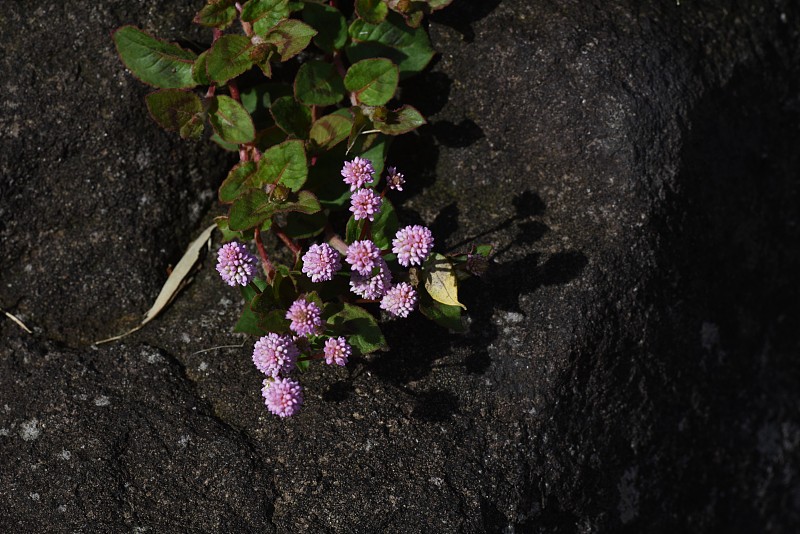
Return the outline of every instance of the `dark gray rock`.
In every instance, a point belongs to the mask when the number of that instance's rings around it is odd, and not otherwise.
[[[14,310],[48,337],[72,344],[87,344],[132,325],[149,306],[166,278],[168,264],[177,262],[194,227],[216,197],[216,184],[227,165],[227,158],[209,145],[185,143],[161,130],[149,118],[142,98],[149,90],[122,69],[111,39],[112,30],[124,24],[135,24],[168,38],[204,38],[190,22],[196,8],[193,2],[10,2],[4,3],[2,19],[7,30],[0,37],[0,64],[4,73],[0,123],[3,133],[0,154],[0,224],[2,284],[0,306]]]
[[[139,245],[85,258],[93,268],[111,269],[129,263],[145,282],[124,287],[114,305],[102,298],[51,313],[47,290],[34,290],[35,277],[12,270],[26,263],[13,255],[50,257],[58,274],[79,279],[91,271],[73,261],[72,248],[42,248],[43,234],[25,228],[51,228],[44,195],[45,170],[32,182],[3,181],[3,303],[40,329],[32,339],[8,321],[2,322],[0,424],[0,526],[9,531],[177,530],[311,532],[796,532],[800,526],[800,294],[799,129],[800,12],[786,0],[745,7],[719,1],[654,7],[632,2],[508,2],[456,3],[433,18],[430,30],[440,56],[431,70],[405,87],[402,97],[430,115],[430,126],[395,143],[393,157],[412,179],[402,199],[402,219],[432,224],[442,251],[473,241],[496,243],[496,261],[485,279],[465,284],[461,294],[471,313],[469,334],[448,335],[418,317],[386,326],[392,350],[345,369],[315,369],[303,377],[308,399],[301,415],[283,422],[268,415],[260,402],[258,373],[249,361],[252,340],[229,333],[240,305],[237,295],[218,282],[210,255],[193,283],[165,314],[120,345],[100,349],[56,346],[47,338],[79,343],[144,311],[157,293],[165,265],[192,235],[190,202],[173,204],[183,186],[192,200],[223,175],[222,165],[189,182],[180,171],[210,156],[173,141],[164,156],[174,177],[170,186],[141,174],[108,194],[109,203],[135,214],[141,188],[168,192],[153,198],[160,217],[144,218],[164,239],[140,239],[134,227],[96,215],[98,238],[106,244],[120,236]],[[109,124],[133,145],[150,146],[139,87],[115,67],[112,49],[104,49],[106,71],[137,97],[115,104]],[[92,8],[115,15],[109,23],[140,22],[170,36],[184,35],[190,5],[158,18],[139,4]],[[80,184],[112,164],[73,148],[87,162],[59,187],[64,201],[82,205]],[[21,143],[3,151],[3,167],[37,159],[35,145]],[[80,287],[44,281],[65,305],[85,298]],[[116,97],[99,89],[87,97],[95,108]],[[35,134],[59,142],[64,134],[44,127]],[[56,67],[39,54],[42,73]]]

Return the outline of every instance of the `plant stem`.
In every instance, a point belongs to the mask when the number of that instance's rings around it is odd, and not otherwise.
[[[273,232],[293,253],[295,256],[295,260],[296,262],[303,249],[297,243],[288,236],[280,226],[275,223],[273,223],[271,228]]]
[[[267,254],[262,241],[260,230],[259,228],[255,228],[255,239],[256,245],[260,255],[267,279],[267,282],[271,284],[275,274],[275,270]]]

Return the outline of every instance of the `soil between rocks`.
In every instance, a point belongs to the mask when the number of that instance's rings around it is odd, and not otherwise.
[[[114,27],[133,22],[168,38],[205,38],[188,28],[194,1],[10,4],[3,18],[13,30],[0,36],[7,97],[2,105],[0,305],[35,328],[31,337],[4,319],[0,349],[0,525],[4,531],[377,532],[796,532],[800,526],[800,298],[799,11],[787,1],[748,6],[725,1],[656,6],[634,2],[459,1],[431,19],[430,32],[439,55],[430,69],[403,89],[402,100],[418,105],[431,124],[395,143],[392,155],[411,180],[399,202],[403,221],[431,224],[440,251],[475,241],[495,243],[497,253],[487,278],[465,284],[460,292],[471,313],[467,335],[450,335],[418,317],[386,326],[391,350],[343,370],[316,369],[304,376],[307,403],[299,416],[280,422],[265,412],[250,355],[252,340],[230,332],[241,306],[237,295],[218,282],[210,254],[192,284],[159,319],[118,344],[93,347],[89,342],[120,331],[148,308],[186,244],[214,215],[214,190],[230,163],[225,155],[204,145],[178,142],[149,123],[141,98],[146,90],[119,67],[109,36]]]

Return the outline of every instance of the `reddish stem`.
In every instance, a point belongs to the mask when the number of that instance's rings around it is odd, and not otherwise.
[[[278,224],[273,223],[272,228],[273,233],[292,251],[295,256],[296,261],[302,251],[302,248],[284,232],[284,230],[277,225]]]
[[[267,282],[271,284],[275,274],[275,270],[264,248],[261,236],[260,229],[256,228],[255,231],[255,240],[257,248],[261,257],[263,266],[267,277]]]
[[[228,86],[230,94],[231,97],[238,102],[240,102],[240,93],[238,87],[238,86],[235,81],[232,80],[228,82]]]
[[[366,220],[363,228],[360,235],[359,240],[364,240],[370,228],[371,221],[367,220]]]

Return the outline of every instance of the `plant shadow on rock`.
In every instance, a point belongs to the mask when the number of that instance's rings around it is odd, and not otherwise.
[[[463,2],[454,2],[445,9],[437,12],[432,15],[431,20],[437,23],[445,25],[450,27],[462,34],[465,42],[470,43],[474,41],[475,37],[475,33],[472,24],[482,19],[492,12],[501,2],[501,0],[485,0],[486,1]]]
[[[594,532],[759,532],[770,523],[776,532],[795,531],[800,524],[800,455],[795,444],[800,439],[796,389],[800,379],[800,311],[800,247],[800,152],[798,87],[775,73],[786,72],[770,65],[739,71],[724,88],[710,92],[694,106],[683,150],[677,191],[668,201],[665,214],[652,231],[660,237],[659,266],[643,295],[650,315],[625,321],[612,315],[606,321],[612,343],[595,352],[576,356],[568,379],[554,392],[557,401],[543,417],[541,432],[558,438],[538,445],[543,463],[534,467],[533,477],[549,484],[543,510],[515,527],[522,531],[557,532],[548,519],[566,514],[578,517],[604,517]],[[638,493],[633,505],[620,497],[625,481]],[[547,479],[548,465],[559,466],[562,481]],[[577,461],[594,455],[594,462]],[[609,407],[618,407],[609,418]]]
[[[458,411],[457,397],[452,393],[442,390],[432,390],[421,393],[413,393],[406,385],[426,377],[434,367],[459,367],[472,374],[483,374],[492,362],[487,347],[500,335],[493,321],[493,315],[497,309],[519,311],[519,296],[536,292],[539,287],[564,284],[579,276],[588,262],[581,252],[565,251],[554,255],[539,265],[539,253],[532,253],[511,262],[490,265],[488,273],[481,279],[471,279],[464,283],[460,295],[468,307],[472,323],[471,331],[466,334],[451,334],[416,313],[407,319],[388,323],[383,330],[392,351],[376,357],[367,367],[380,378],[416,398],[412,416],[421,420],[442,421]],[[453,245],[451,249],[460,250],[466,248],[468,244],[484,240],[495,233],[513,228],[518,232],[512,243],[497,252],[501,255],[515,246],[528,246],[539,240],[548,230],[548,226],[532,219],[545,211],[544,203],[538,195],[532,192],[525,192],[512,199],[517,213],[480,234]],[[443,210],[434,226],[447,232],[454,229],[453,222],[458,212],[456,204],[450,204]],[[460,364],[435,363],[439,356],[456,348],[466,349],[467,355]]]

